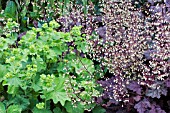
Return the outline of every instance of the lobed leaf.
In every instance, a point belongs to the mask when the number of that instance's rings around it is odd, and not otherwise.
[[[20,106],[18,105],[10,105],[7,110],[7,113],[21,113],[21,109],[22,110]]]
[[[5,107],[3,103],[1,101],[0,103],[0,113],[6,113]]]
[[[70,101],[70,99],[67,95],[66,90],[65,92],[64,86],[65,78],[61,77],[59,77],[55,79],[55,82],[56,86],[54,90],[54,91],[49,92],[46,94],[45,95],[46,99],[48,100],[52,99],[55,104],[57,104],[59,101],[63,107],[65,103],[65,101],[68,101],[66,100]]]

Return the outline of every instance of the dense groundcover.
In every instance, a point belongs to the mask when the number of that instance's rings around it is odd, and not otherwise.
[[[0,66],[0,113],[170,113],[170,0],[0,0]]]

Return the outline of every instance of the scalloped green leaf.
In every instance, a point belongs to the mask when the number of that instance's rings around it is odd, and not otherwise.
[[[53,113],[62,113],[61,109],[58,107],[57,107],[53,109]]]
[[[74,106],[71,104],[72,103],[67,101],[65,105],[66,111],[70,113],[84,113],[84,109],[83,105],[82,105],[79,103],[78,102],[76,107],[72,107]]]
[[[76,64],[72,64],[75,66],[75,70],[77,74],[79,74],[83,72],[83,71],[87,72],[87,71],[92,74],[95,70],[94,67],[93,62],[90,60],[86,58],[82,58],[77,60],[80,61]]]
[[[0,103],[0,113],[6,113],[5,107],[3,103],[1,101]]]
[[[53,113],[49,110],[43,109],[39,109],[35,107],[33,110],[33,113]]]
[[[7,112],[8,113],[21,113],[22,110],[20,106],[18,105],[12,105],[8,107]]]
[[[4,65],[0,65],[0,82],[2,82],[4,76],[7,72],[6,66]]]
[[[16,95],[18,93],[19,87],[9,85],[8,88],[7,92],[10,94]]]
[[[92,111],[92,113],[106,113],[106,110],[100,106],[95,107]]]
[[[54,91],[49,92],[45,94],[46,100],[48,100],[52,99],[55,104],[57,104],[59,101],[63,107],[65,103],[65,101],[68,101],[66,100],[70,101],[70,98],[68,97],[66,92],[64,88],[65,78],[61,77],[59,77],[55,79],[56,86],[54,90]]]

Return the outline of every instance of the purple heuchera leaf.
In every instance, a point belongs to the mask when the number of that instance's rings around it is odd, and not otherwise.
[[[103,38],[106,38],[106,27],[104,25],[103,27],[99,27],[97,31],[99,36]]]
[[[151,108],[151,110],[149,110],[149,113],[167,113],[165,111],[160,108],[160,106],[156,105],[152,105]]]
[[[132,98],[136,101],[140,101],[142,96],[138,96],[140,95],[137,96]]]
[[[152,4],[153,6],[154,4],[154,3],[162,1],[160,0],[148,0],[148,2]]]
[[[34,20],[33,23],[34,27],[37,28],[38,28],[38,22]]]
[[[154,3],[154,1],[153,0],[149,0],[147,1],[153,5]]]
[[[141,93],[142,88],[140,86],[137,82],[134,81],[130,83],[127,87],[129,89],[135,92],[140,95]]]
[[[148,60],[152,59],[151,54],[155,54],[154,53],[158,51],[156,50],[146,50],[144,53],[145,58]]]
[[[170,87],[170,80],[167,80],[166,82],[166,86],[169,87]]]
[[[166,5],[166,7],[170,7],[170,0],[164,0],[164,1]]]
[[[26,35],[26,32],[21,33],[19,34],[16,42],[16,46],[18,46],[18,42],[21,40],[22,36]]]
[[[127,111],[123,109],[119,109],[116,113],[127,113]]]
[[[102,22],[102,16],[97,16],[99,17],[94,17],[93,19],[93,23],[98,22]]]
[[[109,100],[109,103],[108,101],[106,106],[108,107],[112,104],[118,105],[118,101],[115,101],[114,99],[110,99],[112,100]]]
[[[169,14],[167,15],[165,15],[165,20],[166,22],[170,22],[170,19]],[[168,8],[168,12],[170,12],[170,8]]]
[[[23,32],[18,35],[19,41],[22,37],[22,36],[26,35],[26,32]]]
[[[97,99],[96,97],[96,103],[101,104],[103,101],[102,97],[98,97]]]
[[[161,94],[165,95],[166,97],[167,93],[167,88],[163,87],[165,86],[159,86],[161,85],[159,84],[156,85],[160,85],[153,88],[146,91],[146,96],[148,96],[154,98],[160,98]]]
[[[160,6],[151,6],[150,9],[151,9],[153,13],[161,13],[162,9],[162,7]]]
[[[135,109],[137,109],[138,113],[146,113],[144,112],[148,110],[146,109],[151,107],[151,106],[150,102],[146,99],[145,99],[141,101],[134,106]]]

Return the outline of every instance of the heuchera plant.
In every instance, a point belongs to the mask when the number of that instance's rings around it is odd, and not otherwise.
[[[107,112],[125,112],[125,113],[134,111],[135,112],[140,111],[139,107],[134,107],[137,103],[141,101],[145,98],[153,104],[150,105],[154,106],[157,102],[157,107],[162,106],[158,108],[168,111],[167,107],[168,103],[163,99],[161,104],[157,101],[169,96],[168,88],[169,80],[169,32],[168,7],[168,3],[164,4],[159,4],[162,3],[158,0],[151,4],[146,1],[138,0],[133,0],[134,4],[130,1],[114,1],[104,1],[103,8],[103,16],[99,16],[88,14],[84,20],[82,13],[78,11],[74,11],[77,13],[72,13],[67,16],[59,18],[58,21],[63,24],[62,31],[68,31],[75,25],[82,25],[83,29],[86,34],[92,34],[91,38],[87,37],[86,38],[90,44],[91,48],[90,52],[91,58],[99,63],[100,71],[107,68],[109,70],[103,78],[101,78],[104,73],[100,74],[98,83],[102,86],[104,91],[102,96],[95,101],[101,104],[107,109]],[[148,107],[143,111],[147,112],[151,107]],[[152,4],[158,7],[151,7]],[[160,8],[164,6],[164,9]],[[154,107],[151,109],[157,109]],[[137,5],[141,5],[140,7]],[[90,13],[90,7],[89,10]]]
[[[32,28],[32,30],[27,31],[26,35],[22,36],[22,37],[18,43],[18,46],[10,46],[16,44],[17,36],[11,36],[10,33],[6,34],[6,38],[1,37],[0,40],[1,43],[0,48],[0,88],[1,94],[0,111],[3,113],[7,112],[10,113],[16,112],[19,113],[23,112],[44,113],[61,113],[59,112],[68,113],[83,113],[85,109],[90,110],[95,107],[95,111],[101,110],[104,111],[101,107],[97,106],[94,102],[93,97],[97,97],[99,95],[99,91],[96,89],[97,85],[93,75],[95,72],[95,68],[93,62],[89,59],[85,57],[81,57],[79,53],[87,53],[89,49],[88,48],[88,43],[81,34],[81,26],[74,27],[71,31],[66,33],[62,32],[56,32],[55,29],[59,27],[59,24],[54,21],[50,21],[49,26],[47,23],[43,24],[42,28]],[[12,23],[14,22],[10,21],[8,24]]]
[[[166,4],[159,5],[163,8],[155,14],[151,12],[147,14],[153,14],[151,15],[145,15],[142,13],[144,9],[140,8],[134,8],[131,2],[125,1],[116,2],[114,1],[108,1],[105,5],[105,14],[102,19],[105,20],[106,33],[105,37],[94,36],[92,40],[90,40],[91,44],[91,58],[100,62],[101,67],[107,67],[112,76],[106,75],[108,77],[101,79],[98,83],[103,87],[104,91],[102,96],[95,101],[101,104],[107,109],[107,112],[121,112],[125,113],[132,112],[136,112],[143,113],[148,112],[152,113],[153,111],[158,112],[164,112],[169,111],[168,104],[163,98],[166,97],[168,98],[169,94],[168,90],[169,88],[167,84],[170,76],[169,69],[170,68],[169,61],[170,51],[169,25],[167,16],[169,13],[166,9]],[[162,99],[161,104],[157,101]]]

